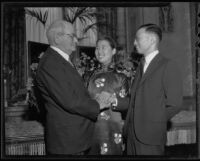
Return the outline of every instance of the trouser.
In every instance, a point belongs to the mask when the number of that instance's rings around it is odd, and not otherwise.
[[[131,143],[129,138],[127,138],[127,143],[126,148],[127,146],[126,153],[128,155],[164,155],[164,145],[153,145],[145,144],[141,142],[136,138],[135,133],[134,131],[131,136],[134,137],[130,140],[134,142]]]
[[[70,155],[88,155],[88,154],[90,150],[90,148],[84,151],[72,154]]]

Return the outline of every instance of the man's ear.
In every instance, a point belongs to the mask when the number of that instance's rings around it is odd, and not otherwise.
[[[151,43],[154,44],[158,42],[156,41],[158,41],[156,36],[154,35],[152,35],[151,38]]]
[[[57,34],[54,35],[55,41],[56,42],[54,43],[59,44],[61,40],[61,37]]]
[[[112,54],[115,55],[116,53],[116,49],[115,47],[112,51]]]

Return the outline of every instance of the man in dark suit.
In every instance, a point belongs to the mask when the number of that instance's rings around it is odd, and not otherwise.
[[[61,20],[57,20],[50,25],[47,31],[47,36],[50,46],[44,54],[40,60],[37,71],[36,80],[36,86],[38,90],[40,95],[38,97],[42,98],[42,102],[46,110],[45,133],[45,138],[46,150],[47,154],[57,154],[78,155],[82,155],[87,154],[87,152],[90,147],[94,128],[94,124],[101,109],[109,106],[105,102],[101,101],[99,103],[90,97],[88,92],[83,83],[81,77],[73,66],[69,58],[70,54],[75,50],[76,44],[76,39],[74,35],[74,30],[72,24]],[[106,96],[109,97],[108,93],[104,93],[104,97]],[[99,96],[99,100],[103,97]]]
[[[177,65],[174,61],[167,58],[160,54],[158,48],[160,42],[162,38],[162,34],[161,30],[157,25],[153,24],[148,24],[140,26],[137,31],[135,40],[134,44],[138,52],[144,56],[141,61],[139,66],[136,72],[135,78],[131,88],[131,98],[128,110],[124,128],[124,135],[126,139],[126,151],[127,155],[164,155],[164,147],[166,142],[167,126],[167,121],[179,111],[181,107],[182,101],[182,81],[181,74]]]

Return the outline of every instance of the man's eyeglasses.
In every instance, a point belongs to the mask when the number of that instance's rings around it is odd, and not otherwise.
[[[78,40],[77,36],[74,34],[65,34],[65,33],[62,35],[66,35],[70,37],[71,37],[72,40]]]

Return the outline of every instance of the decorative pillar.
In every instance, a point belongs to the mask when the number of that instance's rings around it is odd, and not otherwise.
[[[126,49],[126,25],[125,12],[125,8],[119,7],[117,9],[117,41],[119,45],[120,46],[124,48],[125,51]]]
[[[197,29],[198,39],[199,40],[198,42],[197,53],[196,51],[197,55],[196,62],[197,68],[196,75],[197,79],[196,77],[197,82],[199,82],[200,78],[200,69],[199,71],[200,67],[200,35],[199,37],[200,29],[200,4],[198,3],[195,4],[195,5],[197,12],[196,12],[198,16],[197,21],[196,27],[197,26],[198,26]],[[197,83],[196,82],[197,92],[196,97],[197,101],[196,99],[197,104],[196,102],[197,107],[196,112],[197,110],[197,130],[198,138],[197,136],[198,152],[198,158],[200,158],[200,83]]]

